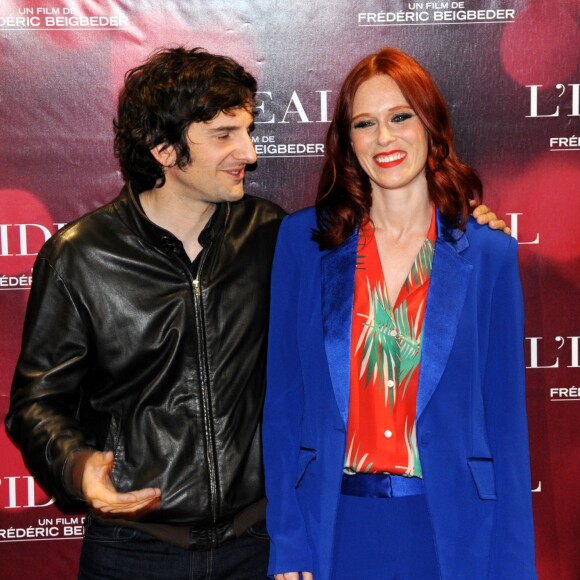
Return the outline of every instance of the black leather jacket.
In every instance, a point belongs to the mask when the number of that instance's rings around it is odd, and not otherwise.
[[[238,202],[220,204],[200,238],[202,247],[196,276],[179,240],[147,219],[127,186],[117,199],[63,228],[43,246],[35,265],[23,337],[23,348],[15,374],[7,428],[21,449],[32,473],[62,501],[74,499],[78,492],[70,486],[70,457],[87,448],[115,451],[114,484],[120,492],[152,486],[162,489],[161,509],[148,513],[146,521],[189,526],[215,543],[230,535],[233,515],[264,496],[260,425],[265,386],[265,364],[271,266],[277,233],[284,211],[269,201],[247,196]]]

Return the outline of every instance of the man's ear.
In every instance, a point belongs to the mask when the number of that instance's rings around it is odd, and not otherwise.
[[[175,165],[177,160],[177,155],[174,147],[166,144],[160,144],[149,150],[158,163],[166,169]]]

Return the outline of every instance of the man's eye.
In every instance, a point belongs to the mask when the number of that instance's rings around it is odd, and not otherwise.
[[[226,134],[222,134],[218,135],[218,140],[224,140],[228,138],[230,136],[229,133],[224,133]]]
[[[360,120],[362,121],[358,121],[354,124],[354,128],[356,129],[369,127],[373,125],[373,122],[369,120]]]

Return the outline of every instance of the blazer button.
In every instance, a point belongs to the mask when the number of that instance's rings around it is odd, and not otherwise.
[[[421,441],[422,445],[426,447],[431,439],[432,435],[431,431],[425,431],[421,436]]]

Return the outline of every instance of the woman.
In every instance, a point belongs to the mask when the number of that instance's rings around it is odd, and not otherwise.
[[[470,198],[481,198],[481,183],[474,171],[459,160],[453,148],[449,116],[444,100],[429,75],[409,56],[394,49],[385,49],[360,61],[345,79],[327,138],[327,153],[315,206],[286,218],[280,230],[273,272],[268,384],[264,416],[264,442],[269,531],[271,536],[270,572],[278,580],[311,579],[422,578],[465,579],[535,578],[530,475],[524,386],[522,298],[517,263],[517,244],[512,238],[477,225],[468,214]]]

